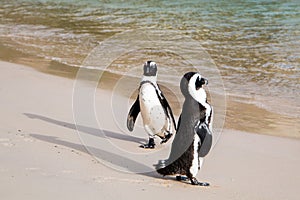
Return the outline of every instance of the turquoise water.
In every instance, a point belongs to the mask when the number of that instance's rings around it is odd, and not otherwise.
[[[240,1],[198,0],[181,1],[161,0],[140,1],[102,0],[0,0],[0,39],[1,45],[32,55],[37,55],[43,58],[60,62],[73,66],[79,66],[92,49],[102,42],[120,32],[137,29],[158,30],[167,33],[171,31],[179,35],[185,35],[199,42],[212,58],[220,71],[225,84],[225,88],[227,93],[246,101],[275,112],[299,117],[300,96],[300,2],[296,0],[287,1],[255,0]],[[111,69],[116,73],[122,73],[122,63]],[[178,42],[178,46],[185,45]]]

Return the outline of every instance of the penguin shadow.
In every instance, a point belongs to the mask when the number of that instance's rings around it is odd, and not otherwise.
[[[68,141],[62,140],[59,138],[54,136],[50,136],[39,134],[32,133],[28,135],[38,140],[53,144],[56,146],[63,146],[70,149],[83,153],[91,155],[99,160],[103,161],[107,161],[114,164],[116,166],[122,167],[126,166],[127,170],[131,172],[145,171],[141,173],[137,172],[136,174],[157,178],[162,177],[154,171],[154,169],[144,164],[117,154],[107,151],[103,149],[80,144],[74,143]],[[99,134],[99,130],[94,128],[84,126],[80,126],[73,124],[57,120],[43,116],[29,113],[24,113],[24,115],[32,119],[38,119],[44,121],[64,127],[76,130],[79,129],[84,132],[95,136],[104,137]],[[109,131],[104,131],[106,138],[110,137],[122,140],[139,143],[145,142],[147,140],[132,136],[128,136],[116,133]]]
[[[142,169],[146,172],[140,173],[135,173],[137,174],[149,177],[159,179],[157,180],[164,181],[160,183],[163,184],[165,183],[165,181],[179,182],[184,183],[188,185],[191,185],[189,181],[187,180],[183,180],[179,181],[176,177],[168,176],[163,176],[159,174],[152,168],[141,163],[131,159],[125,158],[121,155],[120,155],[101,149],[74,143],[67,141],[65,141],[53,136],[49,136],[38,134],[32,134],[34,133],[28,135],[38,140],[53,144],[55,145],[55,147],[59,146],[63,146],[67,148],[72,149],[72,152],[77,153],[79,152],[84,153],[89,155],[94,154],[97,159],[100,160],[108,161],[120,167],[124,167],[126,165],[127,170],[131,171],[132,172],[136,171],[136,169]],[[78,152],[74,152],[74,150],[76,151]]]
[[[111,152],[107,151],[103,149],[93,147],[62,140],[57,137],[31,133],[29,136],[38,140],[53,144],[56,146],[63,146],[70,149],[93,156],[99,160],[109,161],[115,165],[122,168],[126,165],[127,170],[131,172],[138,171],[135,169],[142,169],[146,172],[139,173],[135,173],[145,176],[158,179],[162,181],[171,181],[185,183],[188,185],[190,185],[189,181],[177,181],[176,177],[170,176],[163,176],[157,173],[155,169],[136,161]],[[85,133],[104,138],[99,132],[101,130],[90,127],[78,125],[62,121],[57,120],[47,117],[35,114],[27,113],[23,114],[29,118],[41,120],[49,123],[68,128],[75,130],[79,130]],[[141,144],[146,142],[146,140],[141,138],[121,134],[105,130],[104,131],[105,138],[109,137],[117,139]],[[156,163],[152,165],[155,167]]]
[[[89,146],[85,146],[80,144],[73,143],[68,141],[65,141],[53,136],[47,136],[39,134],[30,134],[28,135],[38,140],[53,144],[56,146],[63,146],[73,150],[71,152],[78,151],[74,153],[84,153],[89,155],[93,155],[101,164],[101,161],[106,161],[112,163],[116,166],[122,167],[126,166],[127,170],[133,172],[137,170],[135,169],[142,169],[147,172],[141,173],[135,173],[141,175],[148,176],[154,178],[159,177],[159,175],[155,172],[154,172],[152,168],[141,163],[114,153],[106,151],[106,150],[93,147]]]
[[[145,139],[133,136],[127,135],[122,134],[106,130],[102,130],[94,128],[70,123],[62,121],[61,121],[47,117],[35,114],[27,113],[22,113],[26,116],[31,119],[37,119],[43,121],[60,126],[71,129],[75,130],[79,130],[81,132],[95,136],[103,138],[112,138],[129,142],[137,143],[141,145],[147,142],[147,140]]]

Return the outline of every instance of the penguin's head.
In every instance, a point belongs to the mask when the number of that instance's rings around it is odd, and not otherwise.
[[[155,62],[151,61],[147,61],[146,63],[145,61],[144,68],[144,76],[156,76],[157,72],[157,66]]]
[[[180,87],[182,93],[185,97],[192,96],[193,98],[199,95],[196,94],[199,93],[200,87],[201,89],[203,85],[207,85],[208,83],[207,79],[203,78],[199,73],[195,72],[188,72],[183,76],[181,80]]]

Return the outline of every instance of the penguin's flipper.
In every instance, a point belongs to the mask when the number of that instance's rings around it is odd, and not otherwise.
[[[212,144],[212,134],[207,125],[204,122],[200,123],[201,122],[197,123],[196,128],[195,126],[195,131],[200,138],[200,142],[201,144],[199,152],[199,157],[203,157],[207,155],[209,152],[211,148]]]
[[[140,95],[138,95],[136,100],[132,106],[128,114],[127,119],[127,127],[129,131],[133,131],[134,125],[137,117],[140,111],[139,96]]]
[[[165,110],[166,114],[172,118],[173,126],[174,124],[174,129],[177,130],[175,119],[171,108],[167,100],[163,94],[164,93],[159,93],[161,94],[157,94],[162,105]]]

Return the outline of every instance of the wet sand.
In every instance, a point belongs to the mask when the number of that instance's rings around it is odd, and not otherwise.
[[[250,97],[249,98],[245,97],[243,98],[227,94],[224,114],[226,113],[224,128],[261,134],[278,136],[292,138],[300,139],[300,118],[289,116],[283,114],[272,112],[258,106],[254,103]],[[34,56],[22,53],[0,45],[0,59],[6,61],[25,65],[44,73],[67,78],[74,80],[79,68],[77,67],[66,65],[52,60],[48,60]],[[101,82],[98,86],[99,88],[112,91],[119,80],[123,76],[109,72],[104,72],[102,76]],[[179,101],[175,94],[168,87],[161,86],[161,88],[168,98],[175,114],[179,115],[181,111]],[[137,89],[139,78],[130,78],[128,82],[121,82],[124,84],[123,88],[133,88]],[[131,92],[119,90],[118,92],[125,97],[134,99],[137,95],[137,91],[133,91]],[[218,108],[218,105],[214,105],[215,110],[222,109],[224,108]],[[94,70],[90,70],[90,74],[94,74]],[[217,102],[216,104],[222,104]]]

